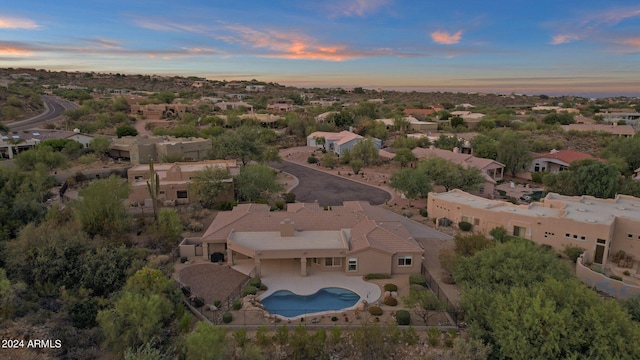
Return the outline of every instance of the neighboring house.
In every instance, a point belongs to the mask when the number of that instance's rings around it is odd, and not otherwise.
[[[245,88],[246,91],[251,92],[264,92],[265,90],[265,85],[247,85]]]
[[[66,139],[71,139],[76,141],[82,144],[84,148],[88,148],[90,143],[95,137],[92,135],[81,133],[80,134],[79,129],[74,129],[74,133],[74,134],[67,136],[66,135]],[[75,130],[78,130],[77,133]]]
[[[253,113],[249,114],[243,114],[239,116],[242,119],[253,119],[265,126],[274,127],[276,126],[278,121],[282,119],[282,117],[277,115],[271,114],[262,114]]]
[[[424,250],[411,236],[405,227],[396,220],[391,220],[383,209],[372,206],[366,202],[346,202],[341,206],[334,206],[325,210],[316,203],[311,204],[297,203],[288,204],[286,211],[271,211],[267,204],[240,204],[231,211],[219,213],[201,238],[202,254],[206,260],[213,254],[225,256],[229,265],[242,261],[251,261],[256,275],[260,276],[262,263],[277,262],[287,259],[300,261],[300,276],[306,276],[309,268],[325,271],[339,271],[349,275],[362,276],[371,273],[402,274],[419,273]],[[195,252],[187,255],[195,256]]]
[[[315,119],[318,122],[324,122],[330,115],[339,113],[336,111],[327,111],[316,116]]]
[[[341,157],[345,150],[353,148],[353,146],[364,139],[364,137],[348,131],[343,131],[339,133],[327,132],[315,132],[307,136],[307,146],[316,147],[321,147],[328,151],[332,151]],[[376,138],[372,138],[377,149],[382,148],[382,141]],[[320,141],[318,141],[319,137],[324,139],[324,144]]]
[[[191,110],[191,106],[184,104],[150,104],[146,105],[131,105],[131,114],[138,119],[157,120],[164,118],[176,116],[181,117],[187,112]]]
[[[486,116],[483,114],[479,113],[475,113],[468,111],[454,111],[450,113],[452,114],[450,115],[455,116],[462,118],[464,122],[464,125],[469,128],[476,128],[479,124],[479,122]]]
[[[34,149],[40,141],[34,138],[25,139],[19,135],[2,135],[0,138],[0,157],[3,158],[12,159],[18,154],[23,151],[27,150]]]
[[[640,255],[640,199],[625,195],[619,195],[614,199],[600,199],[588,196],[566,196],[550,193],[542,201],[524,205],[517,205],[507,202],[486,199],[469,194],[459,190],[453,190],[446,193],[430,193],[428,197],[427,208],[430,217],[446,218],[456,223],[464,221],[473,224],[473,231],[487,235],[493,228],[501,226],[507,230],[507,234],[529,239],[541,245],[548,245],[559,251],[563,251],[567,245],[578,246],[587,251],[586,262],[606,265],[609,257],[622,251],[633,259],[636,266]],[[636,272],[634,265],[632,272]]]
[[[272,110],[280,112],[286,112],[294,110],[294,104],[293,100],[284,98],[279,98],[277,99],[272,99],[268,100],[267,106],[266,109],[268,110]]]
[[[219,102],[214,104],[214,108],[218,109],[219,110],[226,110],[237,109],[242,107],[246,108],[249,112],[253,112],[253,106],[248,103],[242,101],[230,102],[224,101]]]
[[[438,124],[439,123],[435,122],[419,121],[414,118],[410,120],[409,125],[410,130],[415,131],[421,133],[429,133],[436,132],[438,129]]]
[[[162,162],[168,158],[181,158],[185,161],[196,161],[205,159],[207,152],[211,149],[212,143],[211,139],[197,138],[177,138],[166,136],[158,137],[136,136],[138,137],[125,136],[125,137],[113,139],[109,149],[109,153],[111,157],[129,159],[134,164],[148,164],[150,159],[156,162]]]
[[[633,137],[636,132],[634,128],[630,125],[618,125],[615,123],[611,124],[577,124],[563,125],[561,126],[564,131],[596,132],[606,132],[621,137]]]
[[[229,169],[231,175],[236,175],[239,171],[235,160],[207,160],[209,161],[181,163],[162,163],[154,164],[154,172],[158,175],[160,187],[158,200],[168,205],[187,204],[192,201],[189,192],[189,182],[196,172],[204,170],[208,167],[215,168]],[[130,168],[127,173],[130,188],[130,192],[128,200],[131,205],[151,206],[151,199],[147,187],[147,182],[150,178],[150,170],[149,165],[138,165]],[[233,182],[232,178],[224,180],[230,184],[226,192],[219,195],[217,201],[230,201],[234,200]]]
[[[416,148],[411,151],[418,159],[432,158],[436,157],[443,158],[463,166],[464,167],[475,167],[480,170],[485,179],[484,183],[476,193],[481,196],[488,198],[494,198],[497,182],[503,179],[505,165],[494,160],[476,157],[469,154],[460,153],[457,148],[451,151],[439,149],[432,146],[429,148]]]
[[[560,171],[568,169],[568,168],[573,161],[585,159],[594,159],[594,157],[586,153],[573,150],[557,150],[553,149],[548,153],[535,155],[529,169],[530,172],[547,172],[556,174]]]
[[[427,117],[433,114],[436,111],[433,109],[419,109],[409,108],[403,110],[403,115],[406,116],[418,116]]]

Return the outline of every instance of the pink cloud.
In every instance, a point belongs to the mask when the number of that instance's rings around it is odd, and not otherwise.
[[[33,54],[30,50],[22,48],[17,47],[1,46],[0,47],[0,56],[30,56]]]
[[[323,60],[330,61],[342,61],[365,56],[370,56],[373,54],[350,50],[345,45],[337,44],[323,44],[303,34],[296,32],[282,32],[273,30],[259,31],[245,26],[237,25],[230,25],[225,28],[230,31],[230,35],[215,36],[219,39],[229,43],[237,43],[255,48],[267,49],[269,53],[258,55],[265,57],[293,59]]]
[[[341,16],[350,17],[357,16],[362,17],[376,12],[381,8],[392,3],[388,0],[341,0],[339,1],[335,1],[331,4],[327,6],[328,10],[331,12],[332,16]]]
[[[37,23],[29,19],[16,18],[4,17],[0,17],[0,29],[19,29],[36,30],[42,28]]]
[[[631,39],[626,39],[619,42],[623,44],[625,44],[624,45],[636,47],[640,48],[640,38],[629,38]]]
[[[441,44],[451,45],[452,44],[456,44],[460,42],[463,31],[461,30],[453,34],[443,31],[435,31],[431,33],[431,37],[434,42]]]
[[[568,34],[558,34],[553,37],[551,42],[549,42],[553,45],[558,45],[568,43],[573,41],[580,40],[580,38],[578,35]]]

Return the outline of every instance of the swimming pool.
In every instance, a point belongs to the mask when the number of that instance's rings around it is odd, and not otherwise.
[[[298,295],[288,290],[279,290],[262,300],[262,304],[269,313],[279,315],[290,318],[298,316],[333,310],[340,310],[352,307],[360,300],[360,296],[352,291],[341,288],[331,287],[321,289],[312,295],[304,296]]]

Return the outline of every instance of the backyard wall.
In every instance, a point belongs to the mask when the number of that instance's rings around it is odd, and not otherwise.
[[[583,264],[583,260],[584,254],[578,258],[576,265],[576,274],[578,278],[586,284],[592,286],[613,296],[619,299],[626,299],[640,294],[640,287],[624,283],[624,282],[612,279],[602,274],[592,270]]]

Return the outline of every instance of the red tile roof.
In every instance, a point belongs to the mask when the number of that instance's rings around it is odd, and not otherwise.
[[[535,159],[541,158],[545,158],[556,159],[566,163],[570,164],[574,161],[589,158],[595,158],[589,154],[578,151],[572,150],[552,150],[551,152],[544,154],[539,154],[534,156]]]

